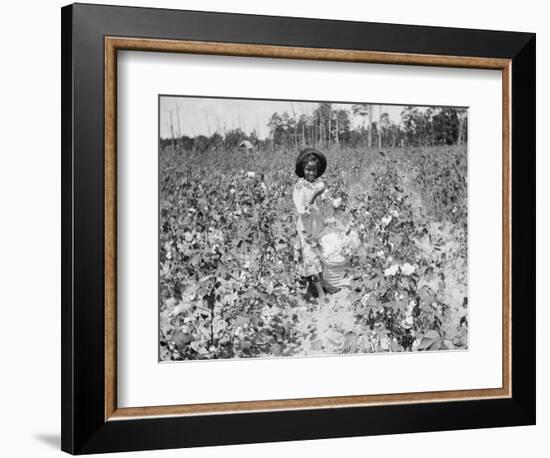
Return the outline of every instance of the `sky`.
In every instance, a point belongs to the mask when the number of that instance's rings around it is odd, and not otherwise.
[[[297,118],[302,114],[310,115],[318,104],[314,102],[232,99],[196,97],[160,96],[160,138],[171,138],[171,122],[173,122],[174,136],[185,135],[191,137],[198,135],[208,136],[216,132],[222,133],[235,128],[241,128],[247,135],[255,129],[260,139],[264,139],[269,136],[269,129],[266,123],[275,111],[281,114],[285,111]],[[393,105],[375,105],[373,120],[378,119],[378,111],[381,107],[383,113],[387,111],[391,120],[398,124],[403,106]],[[351,104],[333,104],[333,109],[346,109],[351,112]],[[361,117],[351,115],[352,128],[361,124]]]

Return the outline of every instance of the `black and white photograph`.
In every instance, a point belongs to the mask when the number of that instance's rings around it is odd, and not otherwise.
[[[269,100],[159,95],[159,360],[167,361],[459,350],[468,350],[468,107],[394,105],[316,101]]]

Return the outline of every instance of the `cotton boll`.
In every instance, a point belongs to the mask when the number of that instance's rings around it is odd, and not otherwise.
[[[383,227],[385,227],[389,225],[392,220],[392,216],[390,215],[387,216],[382,218],[381,221]]]
[[[318,191],[324,190],[326,187],[325,183],[321,181],[318,181],[318,182],[314,184],[314,189]]]
[[[411,329],[414,323],[414,321],[413,317],[409,315],[402,321],[402,327],[406,329]]]
[[[397,274],[399,267],[397,264],[395,264],[385,269],[384,274],[386,276],[392,276]]]
[[[386,336],[382,336],[380,340],[380,347],[381,349],[386,351],[390,349],[391,340]]]
[[[326,257],[330,257],[339,252],[342,248],[342,240],[338,233],[334,232],[329,232],[331,233],[324,234],[321,239],[321,242],[323,253]]]
[[[407,276],[413,274],[415,271],[415,266],[408,263],[405,263],[401,268],[402,274]]]
[[[361,242],[358,234],[356,231],[352,230],[353,231],[350,231],[347,237],[348,239],[348,245],[351,249],[355,249],[354,250],[359,248]]]
[[[411,299],[408,304],[406,313],[408,314],[412,314],[412,312],[416,305],[416,303],[414,299]]]

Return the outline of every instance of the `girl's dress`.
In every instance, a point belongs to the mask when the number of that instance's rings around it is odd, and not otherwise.
[[[297,220],[297,229],[303,261],[304,276],[308,276],[323,273],[323,278],[326,284],[333,287],[342,288],[351,287],[350,280],[351,258],[354,251],[358,249],[360,242],[358,234],[343,222],[333,217],[325,219],[322,209],[322,202],[332,201],[327,191],[317,198],[313,204],[309,204],[314,192],[322,185],[319,181],[311,183],[301,178],[294,188],[293,196],[298,215]]]
[[[317,275],[323,271],[323,266],[321,260],[319,241],[323,231],[323,218],[317,202],[321,199],[318,197],[313,204],[310,204],[311,199],[316,191],[322,185],[320,181],[310,182],[302,178],[294,185],[293,196],[294,203],[298,214],[296,224],[303,261],[303,276]]]

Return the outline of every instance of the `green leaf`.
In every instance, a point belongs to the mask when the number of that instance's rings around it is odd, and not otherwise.
[[[272,344],[270,348],[270,353],[276,356],[280,356],[282,352],[283,348],[280,344],[276,343],[274,344]]]
[[[436,339],[440,337],[440,335],[438,331],[434,330],[428,330],[425,334],[424,336],[425,338]]]
[[[235,319],[234,323],[236,327],[243,327],[248,324],[250,320],[248,316],[244,315],[240,315]]]
[[[402,346],[398,344],[393,338],[390,344],[390,347],[393,353],[394,352],[401,352],[404,350]]]
[[[194,337],[190,334],[184,333],[180,330],[176,330],[174,334],[171,339],[178,350],[182,351],[188,344],[194,340]]]
[[[418,347],[419,350],[425,350],[429,349],[432,344],[434,343],[435,339],[424,337],[421,341]]]

